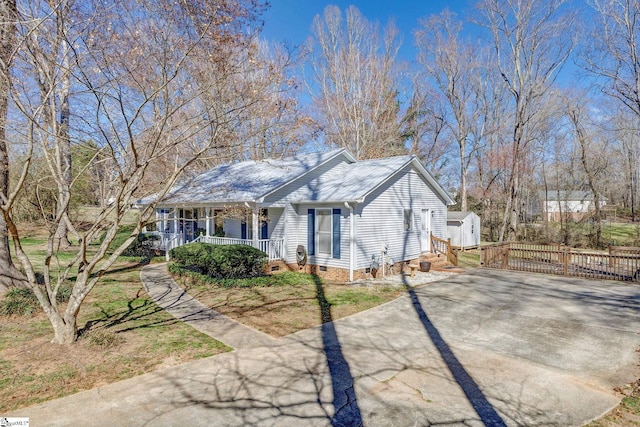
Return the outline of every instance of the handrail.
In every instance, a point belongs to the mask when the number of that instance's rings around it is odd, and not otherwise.
[[[431,232],[431,248],[435,253],[439,253],[444,255],[450,263],[456,266],[458,265],[458,259],[457,252],[453,250],[450,239],[445,240],[433,235]]]
[[[176,247],[182,246],[183,242],[182,235],[177,233],[174,237],[167,239],[165,246],[165,257],[166,261],[169,261],[170,257],[170,250]],[[174,245],[174,242],[178,243]]]

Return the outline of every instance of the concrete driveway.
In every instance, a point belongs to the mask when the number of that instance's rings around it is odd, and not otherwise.
[[[475,270],[411,290],[408,295],[377,308],[280,339],[171,368],[17,411],[8,415],[29,417],[33,426],[53,425],[258,426],[427,426],[431,425],[464,426],[579,426],[611,409],[621,399],[612,390],[639,377],[640,285],[575,279],[489,270]]]

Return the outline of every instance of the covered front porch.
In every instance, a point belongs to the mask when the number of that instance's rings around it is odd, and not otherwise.
[[[246,203],[228,206],[164,207],[156,209],[155,234],[159,236],[159,246],[166,251],[168,257],[169,251],[175,247],[194,242],[201,242],[220,245],[242,244],[252,246],[266,253],[270,261],[281,260],[285,257],[284,222],[284,208],[252,206]]]

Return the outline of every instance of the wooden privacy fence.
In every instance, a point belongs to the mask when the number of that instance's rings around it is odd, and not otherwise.
[[[640,281],[640,248],[618,247],[611,247],[608,254],[579,251],[562,245],[543,245],[515,242],[490,245],[481,247],[481,254],[480,263],[481,267],[495,268],[589,278],[628,281]]]

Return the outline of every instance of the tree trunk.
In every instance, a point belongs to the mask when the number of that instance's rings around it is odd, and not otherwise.
[[[12,60],[15,42],[15,24],[17,13],[15,0],[1,0],[0,5],[0,58],[0,191],[3,195],[7,195],[9,191],[9,154],[6,136],[6,126],[8,102],[9,80],[9,73]],[[11,256],[8,227],[4,215],[7,214],[3,211],[0,215],[0,294],[4,293],[9,287],[26,285],[26,278],[14,265]]]
[[[77,337],[77,327],[76,318],[72,317],[68,319],[65,319],[59,316],[49,317],[49,318],[54,330],[54,337],[51,342],[55,344],[72,344],[76,341]]]
[[[68,6],[66,2],[62,11],[62,15],[59,14],[58,23],[59,39],[61,44],[62,56],[62,69],[66,71],[61,80],[59,96],[61,101],[60,106],[60,123],[57,137],[59,140],[58,148],[59,147],[58,159],[61,175],[61,180],[58,185],[57,214],[59,218],[59,222],[54,239],[56,248],[65,248],[70,246],[71,244],[68,238],[68,225],[69,221],[68,216],[70,197],[70,189],[72,181],[72,170],[71,147],[69,131],[69,122],[70,114],[69,95],[71,83],[69,70],[70,68],[70,49],[64,36],[64,21],[60,16],[66,15]],[[56,120],[52,116],[51,120]]]
[[[466,137],[461,141],[459,142],[460,156],[460,171],[461,177],[460,188],[460,193],[461,211],[464,212],[468,210],[467,195],[467,178],[466,155]]]

